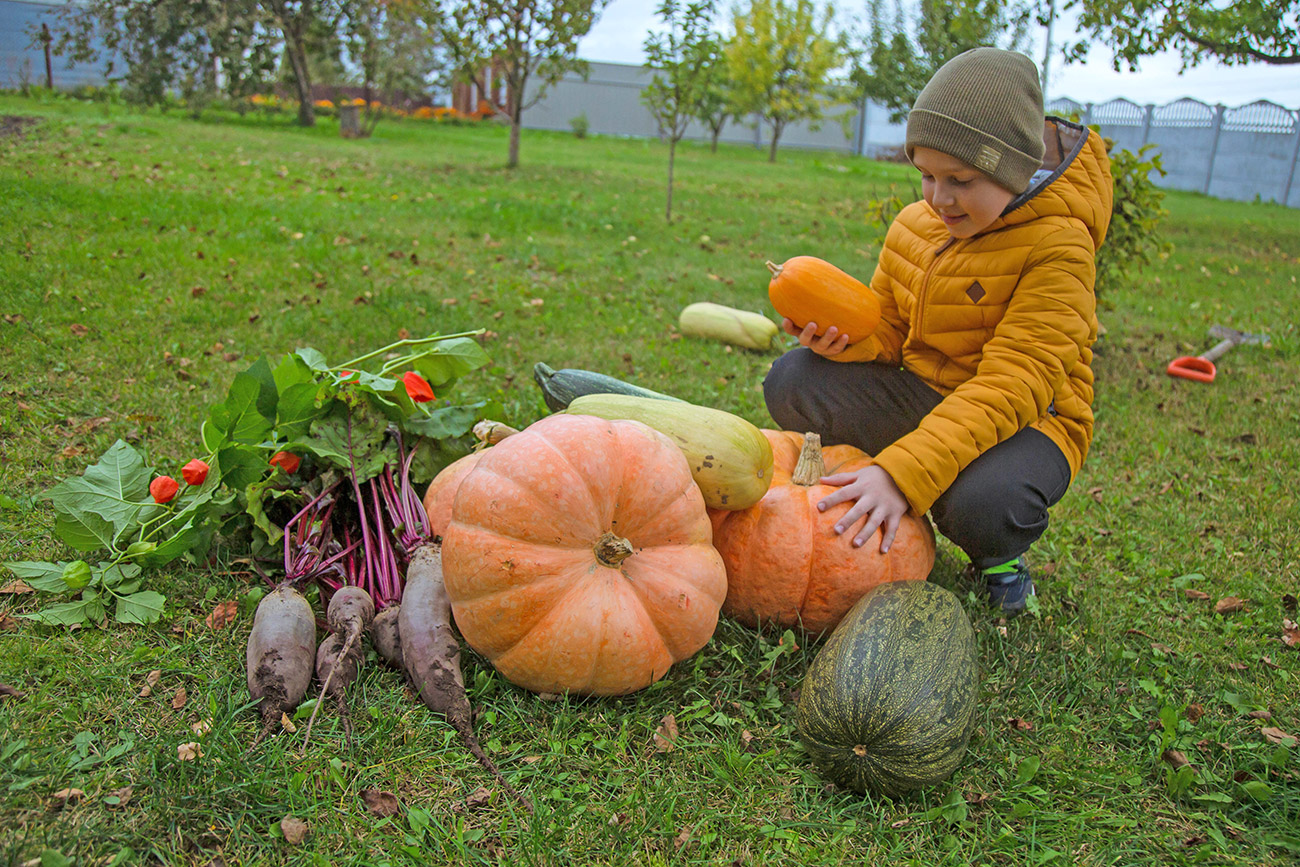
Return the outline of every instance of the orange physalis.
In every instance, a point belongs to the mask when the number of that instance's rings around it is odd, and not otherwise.
[[[418,403],[429,402],[435,400],[435,396],[430,385],[421,375],[414,371],[409,371],[403,375],[403,381],[407,392],[413,402]]]
[[[299,468],[301,461],[300,457],[291,453],[281,451],[274,454],[269,461],[271,465],[281,467],[286,473],[291,474],[295,473]]]
[[[207,478],[210,468],[208,464],[200,459],[194,459],[185,465],[181,471],[182,476],[186,483],[192,486],[201,485]]]
[[[168,476],[159,476],[150,483],[149,490],[152,497],[157,504],[165,504],[174,499],[179,489],[179,484],[172,478]]]

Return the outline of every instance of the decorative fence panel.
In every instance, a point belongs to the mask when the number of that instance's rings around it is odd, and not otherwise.
[[[1154,178],[1162,186],[1205,193],[1226,199],[1272,201],[1300,208],[1300,183],[1297,162],[1300,152],[1300,113],[1268,101],[1259,101],[1232,109],[1185,98],[1163,106],[1138,106],[1125,99],[1099,104],[1084,104],[1061,98],[1048,104],[1049,113],[1078,115],[1085,122],[1098,124],[1102,134],[1116,141],[1116,146],[1136,153],[1143,145],[1152,144],[1159,153],[1167,176]]]

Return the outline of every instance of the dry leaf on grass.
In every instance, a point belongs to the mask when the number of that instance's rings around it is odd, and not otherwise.
[[[372,815],[383,817],[391,817],[400,813],[400,803],[397,797],[392,793],[375,789],[364,789],[360,794],[361,798],[367,809]]]
[[[177,689],[170,703],[172,709],[179,710],[183,708],[187,701],[187,690],[182,686]]]
[[[218,630],[222,629],[234,621],[238,613],[238,600],[227,600],[217,604],[205,619],[206,625],[211,629]]]
[[[1245,603],[1241,598],[1231,596],[1220,599],[1215,606],[1215,613],[1222,615],[1243,610]]]
[[[284,712],[282,712],[280,722],[283,729],[290,734],[296,733],[297,729],[296,726],[290,717]]]
[[[196,735],[201,737],[207,734],[212,729],[212,720],[207,719],[194,722],[190,727],[192,732]]]
[[[465,806],[472,809],[480,808],[486,806],[491,801],[492,793],[485,787],[479,787],[465,799]]]
[[[84,336],[90,333],[90,329],[86,326],[78,323],[70,326],[70,332],[76,336]]]
[[[1012,728],[1021,731],[1032,731],[1034,727],[1032,723],[1026,720],[1019,718],[1008,718],[1007,721],[1008,725]]]
[[[66,788],[55,792],[50,807],[55,810],[60,810],[70,805],[78,803],[84,798],[85,794],[83,790],[76,788]]]
[[[678,737],[678,730],[674,715],[670,713],[664,716],[659,726],[653,734],[653,744],[655,752],[666,753],[673,751]]]
[[[203,756],[200,744],[196,742],[189,742],[178,745],[178,759],[181,761],[192,761]]]
[[[283,817],[279,824],[281,832],[288,843],[295,845],[301,844],[308,834],[310,829],[306,821],[290,815]]]
[[[146,676],[146,682],[138,694],[139,697],[147,697],[151,695],[153,686],[155,686],[161,677],[161,670],[152,670]]]
[[[1185,597],[1190,600],[1200,601],[1204,601],[1210,598],[1209,594],[1199,590],[1191,589],[1185,589]]]
[[[1285,612],[1293,614],[1297,612],[1298,606],[1297,596],[1288,593],[1282,595],[1281,600],[1283,609]]]
[[[1289,747],[1295,747],[1300,740],[1298,736],[1289,734],[1279,728],[1273,727],[1266,727],[1260,730],[1262,735],[1271,743],[1277,745],[1283,745]]]
[[[1283,628],[1281,640],[1286,646],[1294,648],[1300,647],[1300,626],[1294,621],[1287,619],[1283,619]]]
[[[130,802],[133,795],[133,786],[128,785],[112,792],[103,798],[103,802],[111,807],[120,808],[126,807]]]
[[[1247,714],[1248,718],[1260,720],[1270,719],[1272,716],[1271,712],[1267,710],[1254,710],[1256,711],[1251,711]]]
[[[0,587],[0,595],[10,595],[29,594],[34,592],[34,589],[24,581],[20,579],[16,579],[8,582]]]
[[[9,631],[17,629],[19,624],[17,620],[6,613],[0,613],[0,631]]]
[[[1204,714],[1204,707],[1198,703],[1188,704],[1185,712],[1187,720],[1191,723],[1195,724]]]
[[[1176,770],[1190,764],[1185,754],[1177,750],[1167,749],[1162,754],[1162,759]]]
[[[0,698],[14,698],[21,699],[25,697],[25,694],[13,687],[0,681]]]

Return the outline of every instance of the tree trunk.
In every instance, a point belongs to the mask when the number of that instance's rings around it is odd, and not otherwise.
[[[775,163],[779,139],[783,129],[783,125],[774,125],[768,160],[769,163]]]
[[[517,113],[511,119],[508,156],[507,168],[516,168],[519,162],[519,157],[521,122]]]
[[[668,167],[667,191],[666,220],[671,225],[674,173],[676,138],[670,138],[670,151]]]
[[[711,152],[716,154],[720,135],[722,127],[722,125],[717,125],[719,126],[712,127]]]
[[[287,9],[284,3],[272,3],[272,8],[285,40],[285,47],[295,79],[295,84],[299,99],[298,124],[305,127],[314,126],[315,118],[310,75],[303,36],[306,22],[296,18]]]

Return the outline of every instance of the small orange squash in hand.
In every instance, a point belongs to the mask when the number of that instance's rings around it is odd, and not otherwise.
[[[456,623],[466,641],[511,682],[536,692],[618,695],[636,691],[660,679],[673,663],[694,654],[711,638],[726,591],[726,575],[720,556],[711,544],[711,530],[702,495],[679,448],[665,436],[636,421],[556,413],[482,452],[477,464],[461,482],[442,549],[445,582]]]
[[[832,325],[849,335],[849,344],[855,343],[871,335],[879,324],[881,313],[879,302],[870,288],[830,263],[812,256],[796,256],[779,265],[766,263],[772,275],[769,285],[769,298],[776,311],[802,328],[810,322],[815,322],[820,336]]]
[[[893,581],[926,579],[935,561],[935,540],[928,519],[908,514],[903,517],[888,554],[879,553],[879,533],[860,548],[852,547],[853,533],[835,534],[834,523],[852,507],[845,502],[819,513],[816,504],[836,488],[818,483],[820,476],[857,470],[873,463],[869,454],[848,445],[821,447],[817,434],[763,430],[773,447],[775,462],[772,486],[760,502],[748,509],[714,515],[715,543],[727,568],[728,590],[722,612],[751,628],[767,622],[785,628],[799,624],[811,634],[831,630],[860,598],[877,585]]]

